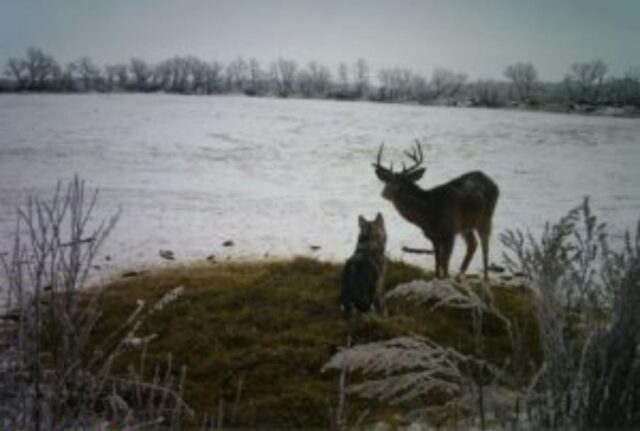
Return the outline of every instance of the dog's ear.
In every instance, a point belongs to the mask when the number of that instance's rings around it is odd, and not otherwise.
[[[384,220],[382,215],[379,211],[376,215],[375,222],[378,227],[384,227]]]
[[[359,225],[360,229],[363,229],[366,225],[367,222],[362,215],[359,215],[358,218]]]

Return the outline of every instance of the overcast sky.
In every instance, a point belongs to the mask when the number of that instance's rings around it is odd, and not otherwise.
[[[134,55],[153,62],[178,54],[192,54],[206,60],[228,61],[239,55],[258,58],[264,65],[280,56],[297,60],[302,66],[311,60],[317,60],[333,68],[341,61],[352,62],[359,57],[367,59],[373,67],[401,66],[428,75],[438,66],[466,72],[473,78],[500,78],[506,65],[519,61],[533,62],[542,79],[556,80],[563,77],[571,63],[596,59],[605,60],[612,74],[621,75],[631,66],[640,66],[640,0],[276,0],[0,0],[0,64],[3,68],[9,56],[21,56],[28,46],[38,46],[53,54],[59,61],[66,62],[87,54],[99,64],[128,61]]]

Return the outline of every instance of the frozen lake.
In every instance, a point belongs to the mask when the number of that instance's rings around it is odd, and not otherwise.
[[[9,249],[16,209],[29,195],[50,196],[58,179],[69,180],[76,172],[101,191],[97,215],[102,218],[122,206],[123,214],[103,253],[113,257],[109,264],[101,260],[106,272],[160,263],[159,249],[173,249],[179,262],[200,259],[214,253],[218,259],[312,255],[323,259],[342,260],[352,253],[357,235],[357,215],[372,218],[378,210],[384,214],[389,238],[388,255],[433,266],[432,258],[403,255],[401,246],[423,247],[427,245],[418,229],[401,219],[391,205],[380,197],[382,187],[371,166],[381,141],[385,141],[385,161],[401,162],[402,150],[409,149],[415,138],[422,140],[428,169],[420,184],[425,187],[442,183],[468,170],[481,169],[497,182],[502,190],[495,216],[491,261],[502,261],[497,234],[508,228],[540,229],[546,220],[558,218],[589,194],[596,214],[617,234],[634,227],[640,213],[640,126],[639,120],[523,112],[320,101],[154,95],[1,95],[0,100],[0,251]],[[458,268],[464,246],[458,239],[452,265]],[[222,247],[224,240],[234,240],[234,247]],[[473,263],[475,269],[480,265],[479,251]],[[311,244],[322,248],[311,252]]]

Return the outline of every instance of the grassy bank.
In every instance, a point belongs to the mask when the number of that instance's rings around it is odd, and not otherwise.
[[[336,404],[338,386],[336,373],[320,373],[321,366],[350,338],[354,344],[413,334],[425,335],[444,345],[451,346],[465,352],[472,352],[474,347],[471,318],[466,311],[442,308],[432,312],[406,301],[389,304],[388,316],[358,316],[349,320],[343,319],[339,306],[339,285],[341,265],[299,258],[294,260],[271,262],[203,264],[156,271],[116,281],[106,291],[103,298],[104,317],[94,336],[99,339],[117,328],[135,307],[138,299],[151,300],[178,286],[185,286],[184,294],[170,307],[147,318],[138,335],[157,334],[157,338],[149,344],[145,368],[151,377],[154,364],[166,363],[167,353],[173,354],[174,373],[178,379],[181,364],[188,366],[185,399],[199,413],[214,417],[223,412],[225,425],[241,427],[306,428],[327,427],[329,406]],[[530,295],[521,290],[495,285],[492,289],[497,307],[522,328],[533,328],[533,304]],[[498,364],[511,353],[510,343],[501,323],[487,319],[484,329],[487,355]],[[419,268],[398,262],[391,262],[386,280],[386,289],[414,279],[432,277]],[[121,357],[119,368],[140,360],[140,352],[132,350]],[[532,357],[537,357],[537,334],[525,331],[525,344],[531,347]],[[371,418],[388,416],[394,412],[387,407],[366,405],[372,408]],[[350,413],[355,416],[364,409],[365,401],[350,400]]]

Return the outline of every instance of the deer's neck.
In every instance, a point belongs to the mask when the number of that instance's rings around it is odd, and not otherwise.
[[[433,200],[429,190],[424,190],[413,184],[401,188],[396,191],[391,200],[398,213],[408,221],[420,227],[426,233],[431,232],[436,221],[432,220],[435,211],[431,211],[433,204]]]

